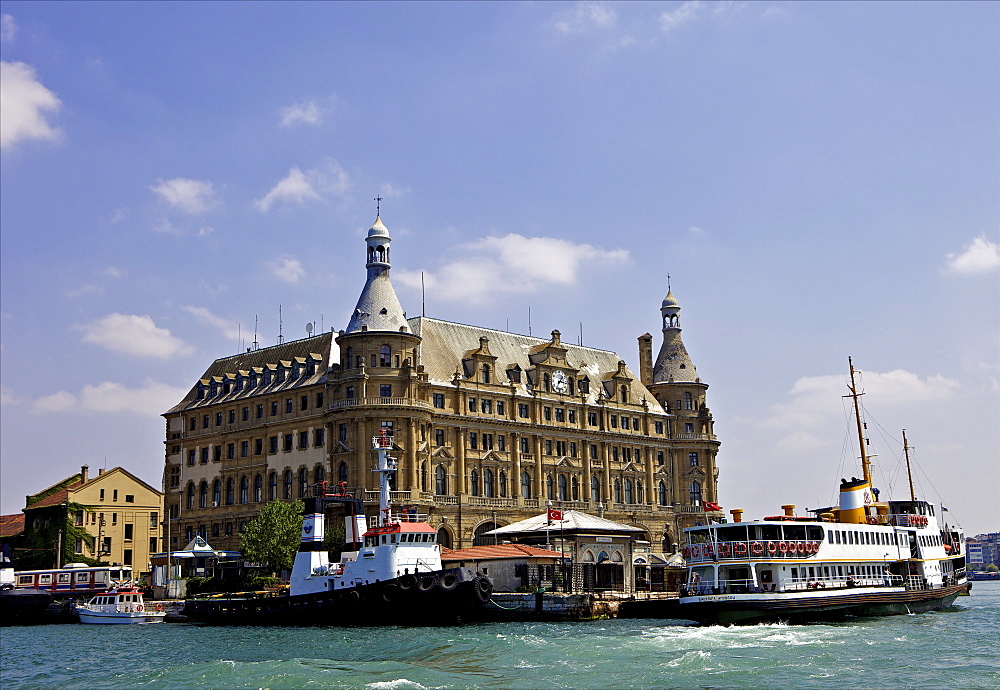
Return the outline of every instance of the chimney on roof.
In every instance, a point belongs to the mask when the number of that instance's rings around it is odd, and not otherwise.
[[[82,465],[81,468],[82,482],[85,483],[88,481],[88,477],[89,465]]]
[[[104,474],[105,470],[104,468],[100,468],[99,471],[99,476]]]

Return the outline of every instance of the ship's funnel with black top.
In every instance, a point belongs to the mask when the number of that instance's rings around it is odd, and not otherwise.
[[[874,503],[871,484],[868,480],[852,477],[850,481],[842,478],[840,487],[839,518],[840,522],[850,524],[866,524],[869,507]]]

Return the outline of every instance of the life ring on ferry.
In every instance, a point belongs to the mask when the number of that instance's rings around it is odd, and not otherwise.
[[[157,612],[161,612],[163,609],[163,608],[162,604],[157,603],[155,607],[155,608]]]
[[[700,555],[700,550],[698,545],[691,545],[689,548],[690,558],[696,558]]]
[[[747,544],[743,542],[737,542],[734,547],[734,552],[737,556],[746,555],[748,550]]]
[[[802,554],[806,553],[807,544],[803,542],[799,541],[794,544],[795,548],[795,552],[798,554]]]
[[[141,612],[143,611],[143,607],[142,604],[138,604],[135,608],[136,612]]]
[[[750,548],[752,555],[760,555],[764,552],[764,547],[761,542],[757,541],[752,544]]]
[[[732,550],[730,545],[728,543],[724,543],[719,545],[718,552],[720,556],[727,557],[730,555]]]
[[[778,543],[773,541],[767,541],[767,552],[769,555],[773,555],[777,553],[778,549]]]
[[[690,548],[686,545],[685,545],[682,550],[682,555],[684,559],[688,559],[690,555]]]
[[[702,547],[702,553],[704,557],[713,557],[713,548],[711,544],[706,543]]]
[[[868,516],[866,520],[868,525],[876,525],[880,522],[877,516]]]
[[[789,547],[788,542],[782,541],[778,543],[778,551],[783,555],[787,553]]]

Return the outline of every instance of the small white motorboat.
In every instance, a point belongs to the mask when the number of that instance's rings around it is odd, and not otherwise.
[[[166,614],[161,605],[146,606],[141,590],[131,585],[122,585],[108,592],[95,596],[85,604],[77,604],[76,609],[81,623],[94,624],[121,624],[160,623],[164,621]]]

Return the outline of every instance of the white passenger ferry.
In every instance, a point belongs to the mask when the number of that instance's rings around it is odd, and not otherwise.
[[[159,623],[164,621],[166,614],[161,605],[146,606],[141,590],[129,584],[120,586],[108,592],[94,597],[86,604],[77,604],[76,611],[82,624],[122,624]]]
[[[796,516],[794,504],[782,506],[784,514],[743,523],[741,510],[731,510],[734,522],[687,528],[682,554],[688,563],[687,583],[681,588],[678,616],[708,623],[752,623],[767,620],[803,621],[836,619],[848,616],[892,615],[933,610],[949,606],[968,588],[962,530],[948,526],[937,505],[916,499],[910,479],[910,500],[879,502],[873,489],[853,369],[851,364],[850,396],[854,401],[861,451],[862,478],[841,481],[839,506],[811,511],[813,516]]]

